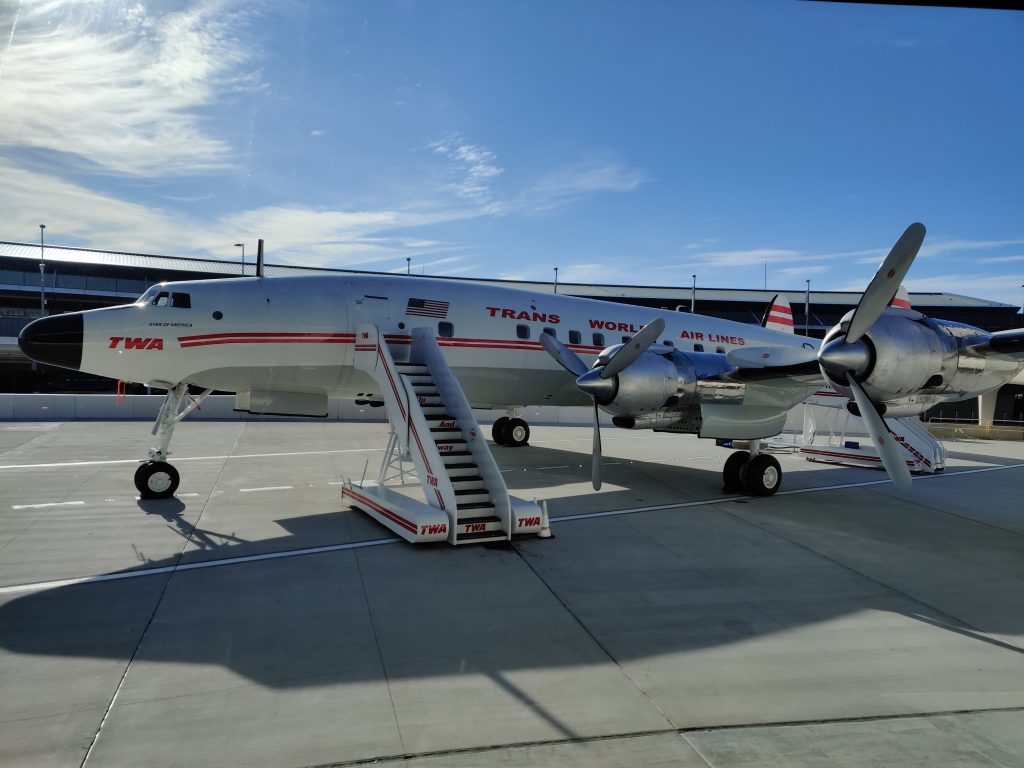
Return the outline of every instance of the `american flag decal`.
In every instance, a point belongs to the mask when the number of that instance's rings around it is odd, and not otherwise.
[[[443,319],[447,317],[449,302],[416,298],[410,298],[407,303],[406,314],[411,315],[430,317]]]

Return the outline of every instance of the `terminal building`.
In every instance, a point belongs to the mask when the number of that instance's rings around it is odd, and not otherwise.
[[[254,263],[168,256],[0,241],[0,392],[26,393],[37,392],[114,392],[114,382],[74,371],[33,365],[17,348],[17,335],[26,324],[40,316],[133,302],[150,286],[161,282],[202,279],[232,279],[256,274]],[[757,325],[775,294],[784,293],[792,304],[796,333],[819,338],[861,299],[859,292],[811,291],[805,304],[805,291],[726,289],[699,286],[662,287],[569,283],[558,283],[558,293],[662,309],[699,313]],[[912,307],[928,315],[964,323],[994,332],[1024,326],[1021,307],[950,293],[910,293]],[[1024,387],[1008,385],[1000,391],[995,412],[996,423],[1024,421]],[[362,271],[267,264],[263,273],[269,277],[307,274],[368,274]],[[963,420],[977,419],[975,400],[936,407],[926,417]],[[445,278],[547,292],[557,289],[552,283],[464,278]]]

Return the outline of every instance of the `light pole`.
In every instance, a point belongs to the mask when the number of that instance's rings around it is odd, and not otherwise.
[[[235,247],[240,247],[242,256],[241,255],[242,276],[246,275],[245,274],[245,243],[234,243]]]
[[[692,277],[691,302],[691,313],[695,313],[696,291],[696,274],[693,274]]]
[[[407,276],[411,275],[411,257],[406,256],[407,266]]]
[[[809,336],[809,305],[810,283],[810,279],[806,279],[805,302],[805,336]]]
[[[40,307],[41,317],[46,316],[45,301],[45,269],[44,246],[44,236],[45,224],[40,224],[40,261],[39,265],[40,281]]]
[[[554,293],[557,294],[558,284],[558,274],[559,268],[554,266]]]

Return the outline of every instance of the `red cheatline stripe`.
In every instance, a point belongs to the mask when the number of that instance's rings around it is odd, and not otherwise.
[[[226,332],[220,333],[177,337],[179,341],[191,341],[211,339],[245,337],[282,337],[289,338],[300,337],[337,338],[354,342],[355,333],[309,332]]]
[[[397,523],[414,534],[417,533],[416,525],[377,503],[355,492],[348,488],[343,488],[343,496],[347,495],[355,499],[361,503]]]
[[[442,511],[446,511],[444,501],[441,494],[439,490],[435,488],[436,496]]]
[[[313,344],[351,344],[353,339],[330,338],[226,338],[192,342],[180,342],[181,348],[229,344],[294,344],[298,343]]]
[[[792,311],[790,307],[784,306],[785,305],[774,304],[771,309],[772,312],[776,312],[784,314],[792,315]]]
[[[403,420],[406,416],[406,412],[404,407],[396,385],[391,373],[383,356],[382,350],[378,346],[377,348],[379,360],[383,366],[391,387]]]
[[[787,317],[771,314],[768,318],[768,322],[773,322],[781,325],[790,326],[794,325],[793,321],[791,317]]]
[[[377,347],[374,345],[358,345],[354,346],[356,351],[374,351]]]

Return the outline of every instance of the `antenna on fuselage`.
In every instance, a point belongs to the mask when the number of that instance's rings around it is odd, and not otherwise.
[[[263,277],[264,255],[264,243],[263,239],[259,239],[258,242],[256,268],[256,275],[259,279]]]

